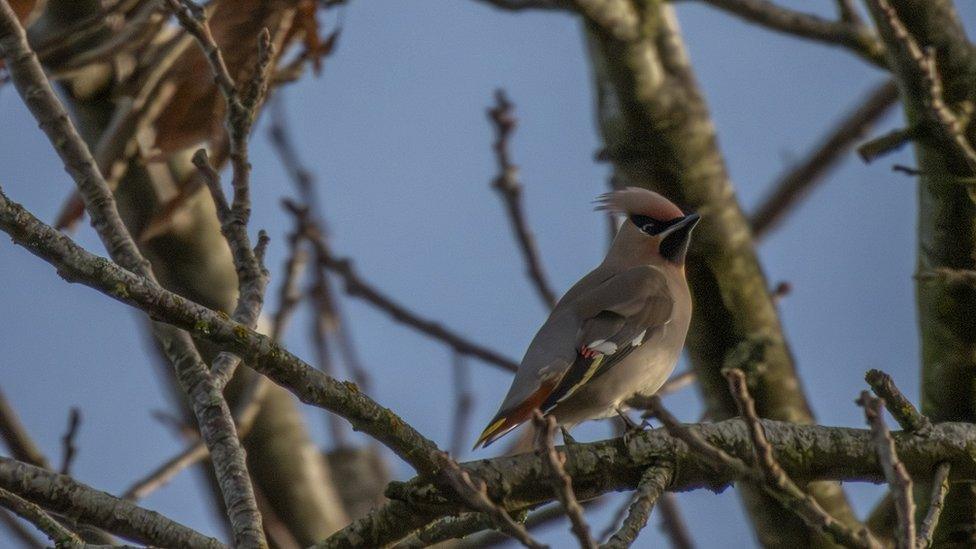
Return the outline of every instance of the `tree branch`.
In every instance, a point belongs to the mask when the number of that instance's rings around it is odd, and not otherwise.
[[[716,471],[711,460],[683,440],[670,435],[664,428],[643,432],[626,444],[620,439],[564,446],[559,449],[567,454],[566,472],[573,478],[575,493],[580,500],[588,500],[610,491],[633,490],[644,471],[652,466],[674,466],[674,478],[668,490],[683,491],[705,488],[719,491],[731,482],[748,478],[763,481],[751,468],[723,467]],[[841,481],[884,482],[884,474],[869,430],[797,424],[761,419],[763,430],[780,466],[791,479],[802,484],[824,480]],[[360,544],[372,547],[395,542],[441,517],[458,514],[461,503],[449,487],[429,477],[417,477],[405,483],[393,482],[386,491],[392,501],[317,546],[322,547],[350,546],[340,541],[355,539]],[[538,456],[531,453],[470,462],[461,466],[473,476],[486,480],[491,501],[503,503],[510,512],[527,509],[551,500],[553,496],[551,482]],[[929,438],[900,433],[893,434],[898,454],[910,473],[927,474],[943,462],[951,463],[954,481],[976,478],[976,468],[970,456],[976,445],[976,426],[968,423],[945,423],[935,425]],[[740,418],[720,422],[683,426],[689,433],[741,463],[743,459],[752,459],[750,428]]]
[[[898,457],[894,441],[883,419],[882,410],[883,404],[882,400],[871,396],[868,391],[862,391],[858,404],[864,408],[864,413],[871,430],[876,451],[887,481],[893,493],[898,523],[898,534],[895,539],[898,549],[913,549],[916,543],[915,512],[911,479],[904,465]]]
[[[468,507],[476,511],[486,514],[497,529],[508,535],[529,549],[545,549],[546,546],[533,539],[523,525],[515,521],[503,507],[491,500],[488,494],[487,484],[482,480],[474,481],[469,473],[452,460],[448,460],[443,472],[452,488]]]
[[[660,499],[659,506],[661,513],[661,528],[669,540],[673,549],[693,549],[694,545],[691,535],[686,524],[681,515],[677,502],[677,498],[674,494],[669,492],[662,495]]]
[[[698,0],[707,4],[768,29],[844,48],[876,66],[885,67],[884,46],[868,27],[849,21],[830,21],[817,16],[787,9],[767,0]]]
[[[514,106],[509,100],[504,90],[500,89],[495,92],[496,105],[488,110],[488,117],[495,129],[496,138],[493,147],[497,162],[499,174],[492,184],[502,198],[507,210],[509,220],[521,249],[528,275],[545,307],[551,309],[556,305],[557,297],[546,276],[534,236],[526,220],[521,197],[522,186],[518,176],[518,167],[511,162],[509,149],[510,139],[518,123],[514,113]]]
[[[876,369],[871,369],[865,375],[865,379],[877,396],[881,398],[885,406],[903,429],[907,432],[913,432],[924,437],[932,427],[932,423],[925,415],[921,414],[908,398],[904,396],[894,383],[893,379],[888,374]]]
[[[150,283],[155,284],[150,264],[142,255],[120,217],[111,190],[98,168],[86,144],[78,133],[51,87],[35,55],[28,45],[25,33],[5,1],[0,6],[0,48],[16,88],[63,161],[83,197],[93,225],[110,254],[119,265]],[[205,441],[211,451],[217,476],[234,531],[237,545],[248,547],[266,547],[260,517],[247,471],[243,450],[237,437],[226,401],[211,379],[197,350],[187,333],[164,326],[157,326],[157,334],[175,369],[178,379],[188,395]]]
[[[217,312],[190,301],[85,250],[8,199],[0,189],[0,229],[10,234],[17,243],[56,266],[64,279],[78,282],[99,290],[114,299],[141,309],[152,317],[189,331],[196,336],[213,342],[240,356],[253,368],[294,393],[304,402],[325,408],[347,418],[354,427],[367,433],[386,445],[420,472],[432,473],[439,470],[439,452],[433,442],[425,438],[387,409],[380,406],[359,391],[354,384],[340,382],[318,371],[277,345],[268,337],[253,331]]]
[[[859,139],[863,138],[878,121],[896,104],[898,97],[897,83],[889,80],[873,89],[856,108],[846,115],[806,157],[777,179],[749,219],[755,239],[761,239],[778,225],[818,183],[822,181]]]
[[[432,320],[422,317],[366,282],[355,270],[350,260],[333,256],[330,250],[323,250],[319,257],[326,268],[335,273],[343,280],[346,292],[351,296],[364,300],[388,314],[395,320],[413,328],[423,334],[447,345],[460,354],[476,358],[484,362],[511,372],[518,370],[518,365],[515,361],[505,357],[493,350],[470,340],[448,328]]]
[[[84,542],[75,534],[63,526],[38,506],[0,487],[0,506],[5,507],[14,513],[35,526],[49,538],[58,548],[79,548],[84,546]]]
[[[572,487],[572,480],[565,470],[566,455],[557,451],[554,445],[556,426],[556,419],[552,416],[543,417],[539,411],[534,411],[533,422],[538,432],[538,449],[546,458],[544,462],[553,487],[554,492],[570,521],[572,532],[577,539],[582,549],[596,549],[597,545],[590,535],[590,528],[585,518],[582,508],[577,500]]]
[[[0,389],[0,434],[7,446],[11,454],[16,459],[46,469],[50,469],[49,463],[45,455],[35,443],[1,389]]]
[[[945,501],[946,496],[949,490],[949,475],[951,468],[950,464],[943,463],[938,466],[932,482],[932,491],[930,498],[928,510],[917,534],[916,545],[919,549],[926,549],[932,545],[936,526],[938,524]]]
[[[756,461],[766,483],[778,489],[787,498],[778,498],[787,507],[799,515],[809,526],[817,528],[828,534],[837,542],[849,547],[875,548],[879,549],[883,546],[863,527],[856,532],[831,516],[815,499],[796,484],[781,467],[768,440],[762,423],[757,415],[754,401],[748,391],[745,374],[739,369],[730,369],[725,372],[732,393],[739,407],[740,414],[744,417],[749,430]]]
[[[666,466],[651,467],[643,474],[638,484],[627,515],[619,528],[602,548],[611,549],[626,549],[632,545],[641,531],[646,525],[657,500],[664,495],[673,477],[673,470]]]
[[[9,458],[0,457],[0,487],[26,500],[35,502],[48,511],[69,516],[81,523],[92,525],[112,533],[141,543],[166,547],[182,547],[220,549],[226,547],[215,539],[203,535],[169,519],[158,513],[144,509],[68,478]]]

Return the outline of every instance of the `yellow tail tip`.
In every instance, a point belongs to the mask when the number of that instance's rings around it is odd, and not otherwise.
[[[471,451],[478,449],[479,446],[485,445],[490,437],[497,432],[500,427],[504,424],[506,418],[503,417],[498,419],[488,426],[481,434],[474,445]]]

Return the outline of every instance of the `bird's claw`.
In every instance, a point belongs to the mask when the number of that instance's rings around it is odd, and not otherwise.
[[[563,439],[564,445],[574,445],[578,443],[570,434],[568,430],[564,427],[560,427]]]
[[[642,433],[649,424],[646,420],[641,422],[640,424],[635,423],[633,420],[622,411],[618,409],[617,411],[618,415],[624,423],[625,429],[622,437],[626,445],[629,444],[632,439]]]

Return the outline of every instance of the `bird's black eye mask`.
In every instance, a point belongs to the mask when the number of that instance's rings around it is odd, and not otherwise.
[[[647,235],[652,236],[658,235],[670,227],[683,220],[683,217],[678,217],[669,221],[659,221],[644,215],[632,215],[628,218],[634,225]]]

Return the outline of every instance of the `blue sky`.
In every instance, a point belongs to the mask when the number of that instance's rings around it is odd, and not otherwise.
[[[521,121],[511,149],[524,183],[524,204],[554,286],[563,291],[601,259],[605,244],[605,221],[591,210],[590,199],[604,190],[608,167],[592,161],[600,143],[595,127],[590,77],[577,21],[561,14],[500,13],[470,1],[428,0],[421,2],[355,2],[343,9],[345,26],[338,49],[319,78],[308,78],[282,92],[302,156],[319,178],[319,192],[338,253],[352,257],[367,279],[414,309],[512,357],[519,357],[546,313],[528,282],[501,203],[489,185],[496,171],[490,148],[492,132],[484,113],[497,86],[506,88]],[[853,400],[864,386],[862,372],[875,366],[891,373],[910,398],[918,395],[918,349],[912,287],[916,216],[914,180],[890,171],[891,163],[913,164],[904,151],[868,167],[851,156],[759,250],[769,282],[790,281],[794,290],[779,305],[799,370],[820,422],[858,427],[864,422]],[[150,412],[169,407],[134,312],[86,288],[65,284],[49,266],[3,239],[0,245],[0,333],[6,351],[0,357],[0,384],[41,446],[57,462],[69,408],[78,405],[84,414],[74,472],[84,482],[115,494],[183,446],[166,427],[153,420]],[[738,195],[748,211],[776,178],[885,75],[839,50],[770,33],[689,1],[677,7],[690,53],[708,100]],[[373,395],[446,448],[453,414],[449,351],[357,301],[345,301],[353,334],[374,381]],[[51,220],[72,184],[10,86],[1,89],[0,186],[43,218]],[[277,204],[292,193],[291,185],[267,143],[262,123],[253,144],[254,229],[265,227],[273,237],[269,266],[280,273],[288,222]],[[702,548],[751,541],[735,492],[682,494],[678,499],[690,525],[710,524],[692,531]],[[184,473],[144,504],[207,533],[219,533],[193,475]],[[476,400],[471,436],[490,417],[509,386],[508,374],[471,360]],[[684,420],[696,420],[702,407],[693,389],[668,399],[673,411]],[[301,314],[285,341],[293,351],[311,359]],[[851,486],[857,510],[866,512],[882,491],[877,486]],[[322,411],[306,409],[312,433],[328,446]],[[558,525],[540,535],[555,547],[569,543],[568,529]],[[578,439],[601,439],[610,432],[604,423],[580,427]],[[595,531],[601,531],[621,497],[590,517]],[[833,1],[781,3],[830,15]],[[663,542],[653,517],[640,546]],[[87,226],[76,237],[91,250],[103,251]],[[959,1],[968,28],[976,24],[976,7]],[[877,132],[900,124],[896,112]],[[396,475],[406,477],[410,470],[397,463]]]

